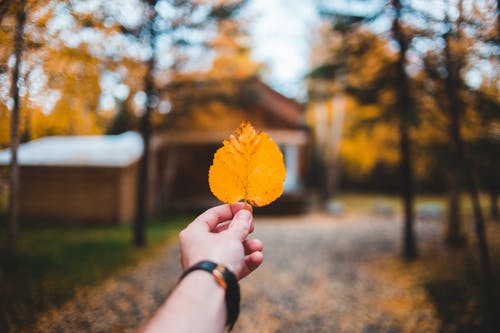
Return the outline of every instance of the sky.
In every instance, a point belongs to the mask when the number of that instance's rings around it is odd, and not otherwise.
[[[249,31],[252,43],[252,58],[266,65],[266,69],[263,74],[263,79],[274,88],[287,96],[301,99],[305,97],[305,87],[303,79],[311,67],[309,63],[311,48],[314,42],[314,30],[320,20],[313,2],[309,0],[251,0],[246,9],[251,21]]]
[[[265,82],[286,96],[302,100],[306,98],[305,76],[310,70],[310,63],[311,51],[315,42],[315,36],[320,20],[318,12],[318,4],[325,8],[334,9],[338,12],[353,13],[360,15],[369,15],[375,13],[384,6],[385,0],[249,0],[246,10],[251,21],[249,31],[252,42],[252,59],[265,64],[266,68],[262,76]],[[410,0],[411,5],[416,9],[430,15],[440,18],[444,10],[442,1],[428,0]],[[466,78],[469,85],[477,88],[480,84],[484,74],[494,70],[488,61],[483,61],[469,71]],[[390,18],[386,16],[372,22],[371,28],[380,33],[387,32],[390,28]],[[417,46],[422,53],[427,48],[436,46],[426,41]],[[484,5],[484,2],[470,0],[463,3],[467,8],[473,3]],[[458,12],[452,10],[449,14],[453,20],[458,16]],[[422,23],[412,17],[413,23],[417,26]],[[424,21],[422,28],[427,27]],[[450,0],[451,4],[456,0]]]
[[[366,2],[359,0],[330,1],[326,0],[251,0],[245,9],[251,21],[249,31],[252,42],[252,59],[265,64],[268,68],[263,74],[263,79],[275,89],[289,97],[296,98],[302,100],[306,98],[306,90],[304,78],[310,70],[310,59],[320,21],[318,10],[318,5],[324,8],[334,9],[338,12],[365,14],[372,13],[381,7],[383,0]]]
[[[266,66],[261,75],[264,81],[286,96],[305,101],[306,97],[305,77],[310,70],[311,51],[317,42],[316,38],[320,21],[318,10],[319,4],[323,7],[346,13],[369,14],[381,8],[386,0],[249,0],[244,9],[244,15],[249,21],[248,30],[251,41],[251,53],[254,60]],[[55,33],[57,29],[63,32],[62,36],[69,45],[77,45],[82,41],[99,49],[103,46],[98,42],[101,37],[90,29],[82,29],[79,34],[72,33],[72,22],[67,15],[60,15],[54,20],[50,22],[49,30]],[[121,83],[121,78],[111,73],[104,73],[101,84],[103,91],[102,101],[104,110],[114,106],[115,98],[122,99],[128,95],[127,87]],[[107,2],[108,11],[115,11],[128,19],[128,23],[132,26],[141,18],[140,11],[131,10],[137,7],[138,0],[131,0],[123,1],[118,0]],[[412,5],[419,10],[430,10],[434,13],[441,10],[434,4],[441,3],[429,0],[411,0]],[[83,8],[74,8],[82,11],[89,10],[102,3],[102,0],[87,0],[78,2]],[[477,84],[481,82],[481,72],[471,70],[467,77],[467,82]],[[378,32],[387,31],[391,24],[378,19]],[[148,50],[144,48],[127,48],[127,50],[137,50],[138,54],[134,54],[139,58],[147,58],[148,54],[141,54]],[[49,110],[58,98],[58,94],[53,94],[52,98],[44,103],[49,106],[44,109]],[[7,85],[2,85],[0,80],[0,96],[8,96]],[[158,8],[162,16],[167,16],[173,9],[164,7]],[[161,57],[164,61],[171,62],[171,57]],[[160,48],[160,55],[169,54]],[[115,49],[122,49],[121,44],[116,44]],[[168,47],[169,43],[159,43],[164,44]],[[429,7],[430,2],[434,5]]]

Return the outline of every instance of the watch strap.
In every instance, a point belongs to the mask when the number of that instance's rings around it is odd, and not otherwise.
[[[240,299],[240,290],[237,278],[234,273],[233,273],[223,265],[214,263],[215,262],[204,260],[206,261],[201,261],[190,267],[181,275],[180,280],[190,273],[196,270],[203,270],[212,274],[219,285],[225,289],[225,300],[227,312],[227,317],[226,326],[230,330],[232,329],[239,315]]]

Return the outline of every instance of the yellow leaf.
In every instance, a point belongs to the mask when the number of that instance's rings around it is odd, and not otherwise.
[[[234,203],[242,200],[257,207],[266,205],[277,199],[282,193],[286,172],[283,160],[283,156],[275,142],[264,132],[256,132],[250,123],[244,121],[236,131],[236,135],[231,135],[229,140],[223,140],[223,147],[219,148],[215,154],[209,173],[209,185],[212,192],[218,199],[226,203]]]

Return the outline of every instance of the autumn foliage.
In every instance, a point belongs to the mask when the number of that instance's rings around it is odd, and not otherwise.
[[[221,148],[215,153],[213,163],[209,171],[209,183],[212,193],[220,200],[226,203],[234,203],[242,200],[247,203],[258,207],[266,205],[277,199],[282,194],[286,171],[283,160],[283,156],[275,142],[264,132],[257,132],[250,123],[245,120],[236,131],[236,135],[231,135],[229,140],[224,140]]]

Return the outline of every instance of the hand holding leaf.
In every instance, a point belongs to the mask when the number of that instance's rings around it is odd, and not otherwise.
[[[223,140],[223,147],[219,148],[215,154],[214,159],[209,171],[209,185],[212,192],[218,199],[226,203],[234,203],[242,200],[247,203],[257,207],[266,205],[277,199],[282,194],[286,171],[283,160],[283,156],[275,142],[264,132],[256,132],[250,123],[245,120],[236,131],[236,135],[231,135],[229,140]]]

